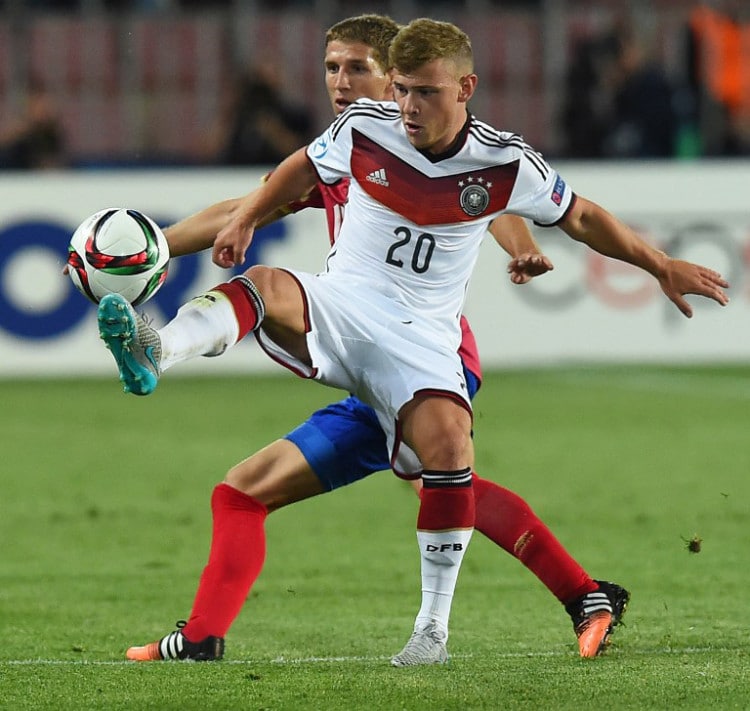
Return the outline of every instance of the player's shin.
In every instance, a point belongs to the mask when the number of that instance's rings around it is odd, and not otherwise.
[[[160,367],[163,371],[175,364],[197,356],[217,356],[257,327],[263,320],[265,308],[262,297],[252,281],[244,276],[238,276],[191,300],[181,307],[173,320],[159,330],[162,348]]]

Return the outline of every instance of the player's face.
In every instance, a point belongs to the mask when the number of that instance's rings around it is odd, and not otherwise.
[[[473,93],[476,83],[476,74],[460,75],[452,61],[439,59],[424,64],[411,74],[404,74],[395,69],[393,76],[393,88],[394,96],[400,107],[402,120],[408,139],[416,148],[438,154],[449,149],[466,121],[466,103]]]
[[[336,115],[340,114],[353,102],[360,98],[368,98],[376,100],[391,100],[390,78],[380,67],[373,57],[373,49],[364,43],[351,43],[335,40],[327,44],[324,62],[326,86],[333,110]]]

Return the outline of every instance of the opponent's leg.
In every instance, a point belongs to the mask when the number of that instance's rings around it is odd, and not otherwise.
[[[156,643],[128,649],[126,658],[137,661],[151,661],[163,659],[189,659],[197,661],[211,661],[223,657],[224,635],[242,607],[252,584],[260,573],[265,557],[264,523],[267,511],[261,502],[222,482],[216,486],[212,495],[213,531],[209,559],[201,577],[192,612],[188,622]]]
[[[476,506],[476,529],[516,558],[538,577],[541,581],[566,608],[572,619],[579,644],[580,655],[584,657],[596,656],[606,647],[614,627],[620,620],[625,611],[630,594],[618,585],[594,580],[568,552],[550,530],[521,497],[493,482],[475,476],[474,487]]]
[[[206,647],[223,654],[223,638],[244,605],[251,588],[261,571],[265,557],[265,520],[268,512],[284,504],[321,493],[324,489],[295,445],[285,440],[278,440],[230,470],[225,481],[215,487],[212,498],[213,532],[208,562],[202,574],[189,619],[177,630],[158,642],[128,649],[127,658],[139,661],[174,659],[208,660],[221,658],[221,654],[206,655]]]
[[[265,550],[264,515],[281,507],[340,487],[388,466],[384,435],[372,410],[352,397],[318,411],[285,437],[262,449],[230,470],[224,483],[217,486],[212,499],[213,533],[209,562],[202,575],[189,620],[157,642],[128,649],[127,658],[142,661],[169,659],[209,660],[221,658],[225,634],[238,614],[260,572]]]

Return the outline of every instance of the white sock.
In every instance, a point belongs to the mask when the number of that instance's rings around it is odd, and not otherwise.
[[[449,619],[453,596],[463,556],[472,536],[473,528],[438,532],[424,531],[417,531],[417,535],[421,557],[422,589],[422,603],[415,622],[415,629],[421,629],[431,622],[436,622],[439,629],[445,632],[447,638]]]
[[[239,334],[239,328],[233,307],[229,299],[221,292],[213,291],[197,297],[188,302],[179,309],[175,318],[158,331],[161,341],[162,352],[160,367],[162,372],[174,365],[197,356],[212,356],[219,355],[236,342]]]

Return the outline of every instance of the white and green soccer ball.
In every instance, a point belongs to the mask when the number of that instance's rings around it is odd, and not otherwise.
[[[97,212],[84,220],[74,232],[68,248],[68,272],[76,288],[85,296],[97,304],[105,294],[119,293],[134,306],[145,302],[157,292],[166,278],[169,264],[169,250],[166,238],[158,225],[150,218],[138,210],[123,208],[109,208]]]

